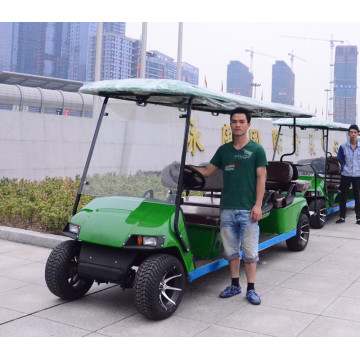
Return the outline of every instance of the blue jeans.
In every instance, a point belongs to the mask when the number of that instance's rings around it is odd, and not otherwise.
[[[221,234],[226,259],[230,261],[240,257],[240,251],[242,251],[242,258],[244,262],[251,263],[259,262],[258,252],[259,234],[259,226],[257,222],[253,222],[250,216],[251,211],[247,210],[221,210],[221,215],[220,236]]]

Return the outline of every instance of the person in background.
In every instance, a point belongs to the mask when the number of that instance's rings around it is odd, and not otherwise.
[[[338,152],[337,157],[342,160],[341,176],[340,189],[341,193],[340,198],[340,217],[335,223],[344,223],[346,216],[346,205],[349,188],[352,186],[355,202],[356,223],[360,226],[360,198],[359,194],[360,180],[360,142],[358,138],[359,134],[359,129],[357,125],[351,125],[348,131],[349,137],[349,141],[341,145]]]

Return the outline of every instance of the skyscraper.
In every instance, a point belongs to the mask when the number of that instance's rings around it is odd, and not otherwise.
[[[356,95],[357,83],[357,46],[342,46],[336,46],[335,56],[334,79],[334,104],[333,121],[351,124],[355,124],[357,117]]]
[[[86,59],[88,40],[88,33],[89,23],[33,22],[21,22],[19,23],[0,23],[0,70],[12,71],[21,73],[60,78],[85,81]]]
[[[2,24],[0,21],[0,35],[1,33],[0,40],[0,71],[10,71],[11,67],[11,51],[12,41],[13,27],[13,23],[8,23],[3,22]]]
[[[294,88],[295,76],[290,67],[283,61],[276,61],[272,68],[272,94],[271,101],[277,103],[281,103],[290,105],[294,105]]]
[[[100,77],[102,80],[117,79],[126,79],[136,76],[135,70],[134,59],[135,55],[139,50],[141,46],[139,46],[140,40],[130,38],[125,36],[125,23],[103,23],[102,52],[102,56],[101,73]],[[87,81],[94,81],[95,68],[97,24],[91,22],[89,33],[88,61],[87,62]]]
[[[253,74],[250,73],[249,68],[239,61],[235,60],[231,60],[227,67],[227,92],[245,96],[252,97],[252,90]]]
[[[182,62],[181,79],[183,81],[196,85],[198,85],[199,81],[199,69],[192,65],[185,62]]]
[[[13,33],[12,70],[16,72],[37,75],[44,75],[45,63],[45,41],[48,36],[48,46],[46,49],[49,55],[46,67],[47,71],[49,71],[49,60],[51,48],[50,39],[50,34],[46,32],[46,23],[36,22],[27,22],[23,23],[14,23]]]

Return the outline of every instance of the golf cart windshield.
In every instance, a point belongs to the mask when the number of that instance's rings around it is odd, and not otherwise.
[[[110,101],[105,109],[108,115],[104,117],[102,123],[86,178],[82,193],[86,195],[99,196],[124,196],[149,197],[161,200],[166,200],[169,187],[163,185],[161,180],[163,171],[169,164],[180,161],[185,125],[184,119],[179,118],[181,112],[177,109],[149,105],[143,107],[122,101]],[[171,173],[173,188],[176,189],[178,173]]]

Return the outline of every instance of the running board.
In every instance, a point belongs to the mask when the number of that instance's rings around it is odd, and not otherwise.
[[[191,282],[196,279],[207,274],[215,271],[223,267],[228,265],[228,261],[223,258],[200,267],[196,269],[188,274],[188,278],[189,282]],[[296,235],[296,229],[292,230],[292,231],[279,235],[267,240],[260,243],[258,249],[260,251],[276,244],[288,240]],[[242,256],[242,251],[240,254],[240,259]]]
[[[336,212],[340,210],[340,207],[338,206],[333,208],[332,208],[327,211],[327,213],[328,215]],[[354,205],[355,205],[355,200],[351,200],[353,201],[347,202],[346,207],[348,207]]]

